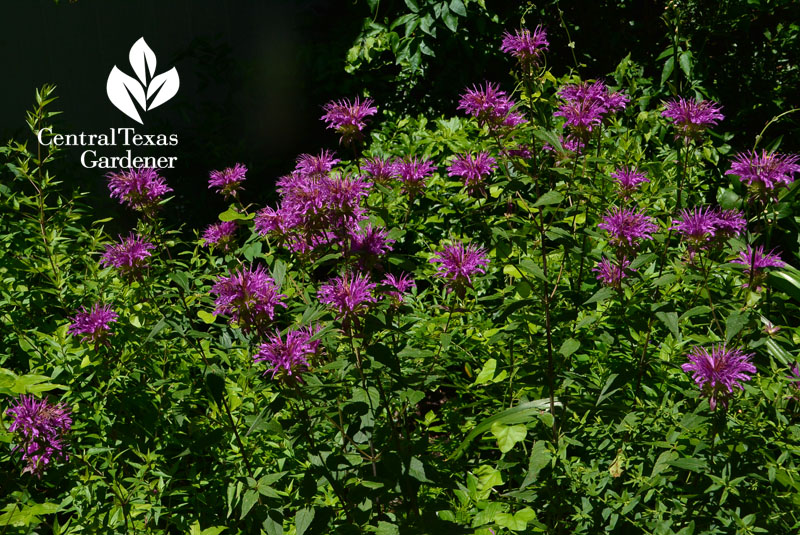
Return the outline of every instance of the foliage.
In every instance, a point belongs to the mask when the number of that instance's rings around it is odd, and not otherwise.
[[[390,180],[373,182],[357,206],[361,224],[386,229],[391,252],[359,254],[349,225],[333,225],[348,200],[305,209],[312,247],[297,248],[297,228],[269,227],[269,214],[236,198],[218,220],[239,225],[232,250],[181,237],[181,225],[149,209],[133,230],[156,246],[145,270],[123,274],[98,262],[104,245],[116,243],[76,193],[63,191],[48,169],[57,154],[14,141],[3,147],[1,305],[0,393],[4,409],[21,393],[47,395],[71,408],[70,458],[48,467],[41,479],[25,473],[5,409],[0,418],[1,524],[8,533],[189,533],[193,534],[462,533],[792,533],[798,531],[800,425],[795,367],[800,289],[795,185],[758,198],[727,170],[733,155],[726,136],[706,132],[682,139],[663,116],[657,85],[627,56],[609,79],[630,101],[614,115],[608,106],[591,129],[565,129],[556,108],[563,105],[564,86],[580,82],[576,75],[539,66],[516,73],[516,106],[500,115],[417,117],[387,112],[363,145],[345,146],[333,170],[300,171],[313,161],[303,157],[283,185],[284,201],[298,176],[313,188],[361,177],[368,158],[430,159],[438,168],[414,191],[396,170]],[[694,346],[709,348],[721,342],[750,354],[757,371],[712,411],[708,397],[682,368]],[[674,227],[682,209],[743,210],[748,230],[721,239],[693,241]],[[256,266],[253,278],[272,290],[269,319],[248,322],[252,293],[224,305],[244,307],[236,324],[222,305],[220,279]],[[641,209],[657,226],[635,246],[617,243],[599,226],[611,207]],[[375,283],[362,307],[336,311],[323,287],[350,270],[359,270]],[[108,303],[120,317],[105,338],[86,343],[67,332],[77,310]],[[780,246],[786,266],[757,279],[732,262],[747,245]],[[483,151],[496,158],[496,168],[470,188],[447,168],[457,155]],[[476,258],[468,278],[444,277],[434,261],[446,247],[469,243]],[[308,327],[296,367],[270,366],[269,347]],[[52,123],[53,87],[40,89],[27,123],[33,134]],[[618,192],[611,174],[626,164],[645,172],[648,179],[627,197]],[[417,285],[396,299],[382,279],[410,272]],[[625,277],[605,285],[598,264],[604,258],[623,271]],[[516,112],[526,122],[506,127],[504,120]]]

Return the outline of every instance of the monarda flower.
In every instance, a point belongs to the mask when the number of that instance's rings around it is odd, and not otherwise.
[[[376,303],[376,298],[372,296],[372,291],[377,285],[371,282],[369,276],[359,273],[352,273],[348,272],[327,282],[321,286],[318,292],[318,297],[321,303],[328,305],[336,312],[338,317],[348,319],[356,318],[369,307],[370,303]]]
[[[347,234],[350,244],[350,253],[356,255],[362,256],[366,259],[382,255],[392,250],[392,244],[396,241],[388,237],[388,233],[386,229],[379,227],[373,227],[369,222],[366,226],[348,230]]]
[[[788,155],[762,150],[760,154],[754,151],[737,154],[731,165],[731,169],[724,173],[737,176],[752,189],[756,198],[764,198],[770,195],[774,196],[774,191],[780,187],[787,187],[794,181],[794,177],[800,170],[799,155]]]
[[[666,107],[661,115],[672,120],[673,124],[677,131],[676,138],[697,139],[707,127],[715,125],[725,117],[721,112],[721,106],[714,101],[700,100],[686,100],[682,98],[677,98],[666,103]]]
[[[305,177],[309,177],[318,179],[328,175],[335,164],[339,163],[341,160],[335,157],[334,151],[322,150],[318,155],[304,154],[299,155],[296,161],[296,171]]]
[[[342,136],[340,142],[347,145],[362,138],[361,132],[366,125],[365,118],[377,113],[377,108],[373,106],[374,102],[371,98],[366,98],[362,103],[357,96],[352,103],[347,99],[327,103],[324,107],[325,114],[320,118],[327,123],[327,128],[336,130]]]
[[[597,273],[597,280],[599,280],[606,286],[619,290],[621,290],[622,280],[628,276],[630,261],[623,257],[618,264],[613,262],[607,258],[603,258],[592,271]]]
[[[452,177],[460,177],[467,189],[471,192],[482,190],[482,186],[485,179],[491,172],[497,168],[496,160],[485,151],[483,151],[474,156],[467,154],[461,154],[457,155],[448,170],[448,175]]]
[[[620,191],[623,197],[627,198],[643,183],[650,182],[646,175],[635,167],[622,166],[609,175],[616,180]]]
[[[106,175],[111,198],[118,198],[121,205],[125,204],[135,210],[149,213],[156,209],[163,195],[174,190],[167,186],[163,177],[159,176],[157,170],[153,168],[138,168],[125,171],[113,172]]]
[[[395,170],[396,176],[402,184],[403,191],[413,199],[416,196],[424,189],[427,178],[438,168],[433,162],[427,159],[419,159],[415,156],[399,160],[395,163]]]
[[[500,48],[502,52],[510,54],[517,58],[522,68],[527,71],[532,67],[538,65],[543,53],[548,50],[549,43],[547,40],[546,30],[540,25],[535,28],[533,32],[525,28],[518,30],[512,35],[506,31],[503,36],[503,40]]]
[[[652,233],[659,229],[643,211],[628,209],[612,208],[605,215],[602,223],[598,224],[598,227],[607,231],[609,235],[609,242],[616,247],[626,249],[636,249],[640,240],[645,239],[652,239]]]
[[[616,112],[625,108],[629,99],[623,93],[610,92],[603,81],[597,81],[592,83],[584,82],[564,86],[559,90],[558,95],[563,101],[554,115],[564,117],[565,121],[563,128],[570,127],[580,138],[585,139],[594,128],[602,124],[604,118]]]
[[[751,362],[752,354],[746,354],[737,349],[728,349],[723,343],[712,348],[710,352],[706,348],[695,347],[688,356],[689,362],[680,366],[686,373],[692,373],[692,377],[704,395],[708,397],[711,409],[715,411],[718,401],[727,409],[729,399],[733,393],[733,386],[743,390],[742,382],[751,379],[750,373],[756,373],[756,368]]]
[[[486,82],[483,87],[474,86],[461,96],[457,109],[464,110],[467,114],[475,116],[480,126],[487,125],[493,130],[502,126],[512,127],[525,122],[521,115],[512,111],[515,104],[504,91],[499,89],[499,85]]]
[[[472,277],[479,273],[484,274],[489,261],[486,251],[473,244],[465,245],[458,242],[445,246],[442,251],[437,251],[428,262],[438,265],[436,275],[447,280],[448,284],[448,291],[455,290],[459,297],[463,297],[466,287],[472,287]]]
[[[234,240],[237,224],[233,221],[227,221],[209,225],[202,234],[203,244],[206,247],[217,247],[225,251],[229,251]]]
[[[248,170],[243,164],[236,163],[234,167],[223,169],[222,171],[214,170],[209,173],[208,188],[216,188],[217,192],[223,195],[226,199],[231,198],[236,198],[239,191],[243,190],[242,184],[246,179],[246,174]]]
[[[71,427],[72,421],[68,408],[63,404],[50,404],[47,399],[38,400],[32,395],[22,395],[16,404],[6,410],[6,414],[15,416],[9,428],[9,432],[16,434],[13,440],[16,444],[12,450],[22,452],[22,458],[26,463],[23,473],[27,472],[35,475],[40,478],[46,468],[55,458],[68,459],[68,454],[65,450],[64,437]]]
[[[403,272],[399,277],[392,274],[387,274],[382,282],[382,284],[386,287],[385,294],[391,299],[394,304],[398,305],[403,302],[404,296],[412,287],[416,287],[416,284],[409,274]]]
[[[378,183],[384,184],[390,181],[396,174],[395,168],[396,164],[394,160],[387,158],[375,156],[377,157],[367,158],[360,168],[363,173],[364,173],[375,182]]]
[[[743,273],[747,280],[743,285],[744,288],[750,287],[751,278],[756,291],[760,291],[766,276],[764,270],[771,267],[782,268],[786,266],[779,256],[772,251],[765,253],[762,245],[754,248],[748,245],[746,250],[740,252],[738,257],[730,262],[745,266]]]
[[[88,312],[83,306],[71,320],[72,322],[67,331],[74,336],[82,336],[81,341],[84,342],[89,341],[96,344],[105,341],[110,332],[110,324],[118,320],[118,314],[113,311],[109,305],[103,305],[97,302]]]
[[[280,306],[287,306],[280,301],[286,296],[279,293],[274,280],[268,275],[263,266],[257,266],[254,270],[252,266],[246,269],[242,267],[233,271],[226,277],[219,277],[211,290],[211,294],[217,296],[215,302],[216,308],[214,313],[226,315],[246,333],[254,331],[265,333],[265,327],[275,318],[275,307]]]
[[[128,237],[123,238],[119,235],[120,243],[106,246],[106,250],[102,256],[100,263],[106,267],[114,267],[118,269],[122,275],[131,278],[136,278],[140,276],[142,270],[148,267],[147,258],[151,256],[150,250],[155,249],[155,245],[146,241],[137,234],[130,233]]]
[[[300,372],[307,370],[310,366],[308,359],[317,353],[319,346],[319,341],[309,341],[320,330],[307,327],[299,330],[289,330],[284,340],[278,331],[265,343],[261,344],[259,351],[253,358],[256,363],[265,362],[272,367],[265,371],[264,375],[271,372],[273,380],[278,374],[296,378]]]
[[[742,213],[737,210],[724,210],[708,208],[696,207],[690,210],[686,209],[681,211],[680,218],[674,220],[672,229],[677,230],[688,244],[690,260],[697,251],[714,246],[721,246],[725,240],[740,235],[746,226],[746,221]]]

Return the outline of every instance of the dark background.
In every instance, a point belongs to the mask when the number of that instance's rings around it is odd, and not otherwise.
[[[57,84],[58,131],[65,133],[102,133],[113,127],[135,127],[139,133],[178,133],[179,149],[150,148],[152,154],[178,154],[178,168],[162,172],[176,193],[165,214],[172,221],[187,222],[186,230],[203,227],[225,208],[220,197],[207,190],[208,171],[243,162],[249,169],[245,200],[262,206],[274,199],[274,180],[292,169],[297,154],[338,148],[338,137],[319,120],[324,102],[364,94],[374,97],[380,111],[375,123],[387,112],[455,115],[458,96],[466,86],[487,80],[498,81],[507,89],[514,88],[510,61],[498,50],[503,31],[518,28],[522,17],[529,28],[541,22],[548,28],[548,64],[557,77],[576,69],[584,80],[607,76],[629,52],[656,87],[655,102],[679,94],[690,96],[696,88],[723,104],[727,119],[718,130],[737,134],[729,141],[735,151],[749,148],[755,136],[772,116],[800,105],[800,2],[789,0],[740,0],[663,2],[658,0],[486,1],[486,10],[471,2],[455,33],[434,18],[433,35],[415,29],[414,46],[423,40],[435,55],[423,57],[419,69],[412,73],[391,51],[376,52],[352,74],[345,72],[349,48],[364,39],[371,22],[388,24],[411,13],[414,5],[418,16],[433,13],[438,0],[140,0],[60,0],[7,0],[0,4],[0,50],[3,60],[3,82],[0,86],[0,140],[33,138],[25,128],[24,111],[32,106],[35,89],[46,83]],[[182,84],[175,98],[144,115],[142,127],[116,109],[106,97],[106,79],[113,65],[132,75],[127,51],[142,36],[158,57],[157,74],[176,66]],[[52,168],[66,185],[91,192],[90,203],[98,218],[114,215],[124,231],[136,218],[109,198],[102,170],[83,169],[78,162],[80,150],[73,149]],[[672,42],[677,28],[681,44],[695,54],[691,81],[677,70],[667,84],[659,84],[665,59],[658,56]],[[799,112],[771,127],[766,142],[782,138],[782,152],[800,151]],[[575,43],[575,58],[568,46],[567,29]],[[122,155],[125,148],[105,151],[106,155]],[[148,148],[137,148],[133,153],[148,155]]]

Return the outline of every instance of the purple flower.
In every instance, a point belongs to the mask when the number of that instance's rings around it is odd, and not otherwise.
[[[472,192],[481,189],[485,177],[489,175],[493,170],[497,168],[496,160],[485,151],[483,151],[474,156],[467,154],[460,154],[456,156],[452,164],[449,166],[448,175],[461,177],[466,187]]]
[[[166,185],[165,181],[154,168],[141,168],[135,169],[131,168],[127,171],[114,172],[106,174],[111,198],[118,198],[121,204],[126,204],[131,208],[138,211],[149,212],[156,208],[164,194],[173,190]]]
[[[327,128],[336,130],[342,136],[340,141],[346,145],[351,143],[352,141],[361,139],[361,132],[366,125],[364,119],[377,113],[377,108],[373,106],[374,102],[371,98],[367,98],[362,102],[357,96],[351,104],[350,99],[344,99],[336,102],[332,101],[328,103],[324,106],[325,115],[320,118],[327,123]]]
[[[237,224],[233,221],[226,221],[209,225],[203,233],[202,238],[204,241],[203,245],[207,247],[212,245],[220,248],[225,251],[229,251],[235,235]]]
[[[616,180],[621,192],[624,197],[629,197],[631,193],[637,189],[639,185],[645,182],[650,182],[643,172],[640,171],[635,167],[624,166],[617,169],[610,176]]]
[[[723,406],[727,408],[729,398],[732,394],[734,385],[743,391],[742,381],[748,381],[752,377],[747,373],[756,373],[756,368],[751,362],[752,354],[746,354],[737,349],[729,349],[723,344],[712,347],[711,352],[702,347],[695,347],[688,356],[689,362],[681,366],[686,373],[692,372],[692,377],[705,396],[709,396],[710,408],[715,411],[718,400],[722,402]]]
[[[118,314],[113,311],[109,305],[103,305],[96,303],[89,312],[83,306],[71,320],[72,322],[67,331],[74,336],[83,335],[81,342],[89,341],[96,343],[104,341],[109,334],[110,323],[117,321]]]
[[[564,86],[559,91],[558,95],[564,101],[553,115],[564,117],[565,121],[563,127],[571,127],[582,138],[586,137],[595,127],[601,125],[604,118],[609,115],[625,108],[629,99],[623,93],[610,92],[603,81],[597,81],[592,83],[584,82]]]
[[[151,256],[150,250],[155,249],[155,245],[145,241],[142,237],[137,234],[130,233],[128,237],[124,238],[120,237],[120,243],[106,246],[106,250],[102,256],[100,263],[106,267],[114,267],[118,269],[122,275],[133,278],[138,277],[143,269],[149,266],[146,259]]]
[[[448,280],[449,285],[448,291],[455,287],[459,296],[463,296],[464,287],[473,285],[471,277],[479,273],[484,274],[489,262],[486,251],[473,244],[465,245],[460,242],[445,246],[442,251],[437,251],[428,262],[437,264],[437,275]]]
[[[753,284],[757,292],[762,289],[761,285],[764,281],[765,277],[764,269],[771,267],[782,268],[787,265],[782,261],[779,255],[775,254],[774,250],[764,254],[763,246],[758,246],[754,248],[748,245],[746,250],[739,252],[739,257],[730,262],[745,266],[743,273],[749,280],[742,286],[746,288],[749,287],[749,281],[752,272]]]
[[[710,208],[704,208],[696,207],[691,210],[685,209],[681,211],[680,219],[674,220],[672,229],[676,230],[694,247],[698,247],[702,246],[713,238],[717,229],[718,214]]]
[[[303,154],[297,157],[296,166],[296,170],[305,177],[320,178],[328,175],[334,165],[342,161],[335,157],[335,153],[327,150],[322,150],[319,155]]]
[[[395,164],[395,171],[397,178],[403,183],[403,191],[412,198],[421,192],[425,188],[426,179],[438,168],[433,162],[427,159],[420,160],[416,156],[398,160]]]
[[[235,322],[246,334],[253,331],[264,332],[266,325],[274,319],[276,306],[286,306],[281,300],[285,295],[279,293],[274,280],[268,275],[263,266],[257,266],[254,270],[252,266],[246,269],[242,267],[230,272],[228,277],[219,277],[211,290],[211,294],[216,295],[214,314],[222,314],[230,316],[231,322]]]
[[[318,297],[321,303],[328,305],[336,311],[339,317],[350,318],[355,317],[368,308],[369,304],[377,301],[371,292],[377,285],[371,282],[369,276],[359,273],[355,274],[348,272],[327,282],[321,286],[318,292]]]
[[[613,245],[620,248],[637,248],[639,239],[652,239],[652,233],[659,229],[644,212],[630,209],[611,208],[606,214],[603,219],[603,223],[598,224],[598,228],[605,229],[609,235],[609,242]]]
[[[390,288],[385,291],[386,295],[390,297],[395,304],[403,303],[403,295],[409,291],[412,287],[416,287],[416,284],[409,274],[403,273],[398,277],[392,274],[387,274],[382,282],[382,284]]]
[[[64,436],[71,427],[72,422],[69,409],[63,404],[51,405],[46,399],[38,400],[32,395],[21,395],[17,404],[7,409],[6,414],[14,416],[14,420],[10,426],[9,431],[16,434],[16,445],[13,451],[22,450],[22,459],[28,464],[22,471],[34,474],[40,479],[46,467],[56,456],[66,460],[70,457],[64,449]]]
[[[549,43],[547,40],[546,30],[539,24],[532,32],[525,28],[518,30],[512,35],[506,31],[503,36],[503,40],[501,46],[501,51],[510,54],[518,59],[522,67],[527,70],[539,63],[540,56],[548,49]]]
[[[371,158],[367,158],[361,167],[361,171],[367,174],[374,182],[381,183],[386,183],[397,174],[395,168],[396,164],[395,161],[388,158],[380,157],[373,157]]]
[[[513,112],[514,103],[505,92],[499,89],[499,85],[486,82],[483,87],[475,86],[462,95],[457,109],[463,110],[468,114],[477,118],[479,125],[489,125],[490,129],[495,129],[500,126],[513,126],[525,122],[521,115]]]
[[[717,210],[716,213],[717,218],[716,223],[716,237],[722,240],[726,240],[739,235],[743,232],[747,224],[743,214],[740,210],[731,209],[729,210]]]
[[[666,103],[666,109],[662,112],[662,116],[671,119],[677,131],[676,137],[697,138],[707,127],[716,125],[724,116],[721,112],[721,106],[714,101],[698,100],[686,100],[682,98],[677,98]]]
[[[790,374],[786,377],[790,380],[791,384],[795,390],[800,390],[800,367],[795,363],[790,370]],[[796,394],[793,398],[798,399]]]
[[[731,169],[724,173],[739,176],[741,181],[745,182],[756,191],[756,196],[763,196],[781,186],[788,187],[794,180],[794,175],[800,172],[799,155],[788,155],[762,150],[761,154],[754,152],[738,153],[731,165]]]
[[[591,270],[599,274],[595,277],[605,285],[617,289],[621,289],[622,280],[628,276],[630,262],[623,256],[618,265],[605,257]]]
[[[379,227],[374,227],[369,223],[362,228],[360,227],[348,231],[348,235],[350,242],[350,251],[351,253],[368,257],[380,256],[392,250],[392,244],[396,241],[388,237],[388,233],[386,229]]]
[[[221,171],[215,170],[209,173],[208,189],[215,188],[217,192],[223,194],[226,199],[231,197],[236,199],[239,191],[243,190],[242,184],[246,179],[246,174],[248,170],[243,164],[236,163],[234,167],[225,169]]]
[[[309,368],[308,358],[316,354],[319,347],[319,341],[309,341],[319,331],[319,327],[313,328],[308,327],[298,330],[290,330],[283,340],[279,331],[269,338],[268,342],[261,344],[259,351],[254,357],[255,363],[266,362],[272,367],[265,371],[264,375],[270,372],[273,380],[278,373],[284,373],[288,376],[294,376],[299,372]]]

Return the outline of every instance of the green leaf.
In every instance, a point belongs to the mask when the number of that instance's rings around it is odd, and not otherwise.
[[[423,482],[432,482],[426,477],[424,466],[421,460],[416,457],[412,457],[410,461],[408,471],[409,475],[418,481]]]
[[[726,343],[731,341],[747,324],[749,320],[749,314],[745,312],[734,311],[726,320]]]
[[[247,215],[240,213],[232,206],[224,212],[220,213],[218,217],[220,221],[225,222],[233,221],[238,220],[248,220],[254,218],[255,213]]]
[[[200,310],[197,314],[200,319],[205,323],[208,324],[213,324],[215,321],[216,317],[217,316],[212,313],[206,311]]]
[[[502,453],[506,453],[512,449],[519,442],[523,441],[527,435],[527,429],[525,425],[521,424],[510,426],[505,425],[499,422],[492,423],[491,431],[497,440],[498,446],[501,452]]]
[[[559,353],[566,358],[576,352],[580,347],[581,343],[573,338],[569,338],[562,343],[560,350],[559,348]]]
[[[550,463],[552,457],[547,445],[546,441],[538,440],[532,446],[528,469],[527,473],[520,487],[520,491],[525,488],[536,480],[540,471]]]
[[[559,204],[564,198],[562,194],[556,191],[552,190],[544,194],[534,203],[534,207],[549,205]]]
[[[771,272],[768,276],[768,282],[770,286],[785,293],[794,299],[800,302],[800,271],[788,268],[785,268]]]
[[[488,359],[484,365],[481,371],[476,378],[474,382],[475,385],[479,385],[484,384],[490,381],[494,376],[496,370],[497,364],[496,359]]]
[[[279,290],[284,282],[286,271],[286,264],[280,260],[275,260],[271,270],[271,274]]]
[[[460,16],[465,17],[467,16],[466,8],[462,0],[451,0],[449,6],[450,10]]]
[[[669,329],[675,339],[679,339],[678,316],[676,312],[657,312],[656,315]]]
[[[482,420],[467,436],[458,447],[448,460],[456,460],[465,452],[469,444],[478,436],[491,429],[492,425],[496,422],[507,424],[527,423],[533,420],[543,411],[549,409],[549,399],[541,399],[527,402],[526,402],[500,412]],[[563,404],[554,399],[554,404],[559,407]]]
[[[597,302],[602,302],[610,297],[614,294],[614,290],[608,287],[604,287],[599,290],[588,300],[583,304],[589,304]]]
[[[242,507],[241,511],[240,520],[245,518],[252,508],[257,501],[259,495],[257,491],[250,489],[245,492],[242,502]]]
[[[659,474],[670,466],[673,461],[678,458],[678,453],[671,451],[663,451],[660,455],[656,461],[652,472],[651,477],[654,477]]]
[[[691,52],[686,51],[680,54],[679,58],[679,62],[681,69],[686,76],[687,80],[691,78]]]
[[[295,518],[296,535],[303,535],[306,531],[310,525],[314,518],[315,514],[315,509],[312,507],[305,507],[307,508],[300,509],[296,515]]]
[[[400,535],[400,530],[398,526],[394,524],[383,521],[379,521],[377,527],[375,531],[376,535]]]
[[[671,75],[674,69],[674,57],[669,57],[664,64],[660,84],[662,86],[665,84]]]

